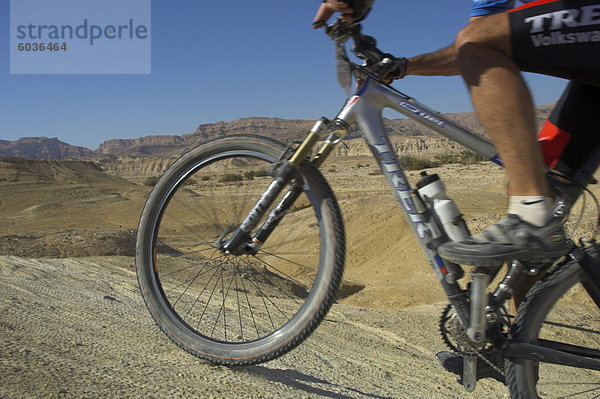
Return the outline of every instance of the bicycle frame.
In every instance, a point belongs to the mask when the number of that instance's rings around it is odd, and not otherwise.
[[[316,123],[306,138],[286,162],[284,153],[281,166],[273,181],[232,236],[223,244],[223,248],[234,253],[250,239],[249,232],[256,227],[260,218],[273,203],[276,196],[293,177],[297,166],[309,159],[319,168],[333,149],[343,138],[351,125],[357,124],[361,135],[366,141],[408,221],[456,314],[473,342],[484,342],[486,338],[486,305],[490,310],[486,288],[491,278],[500,268],[476,268],[473,273],[468,302],[465,292],[456,281],[464,275],[461,266],[442,259],[437,252],[437,247],[449,239],[437,219],[412,188],[384,128],[382,112],[386,108],[391,108],[501,166],[503,166],[492,143],[398,91],[371,78],[367,78],[332,121],[323,118]],[[507,355],[585,368],[600,369],[600,361],[581,358],[579,348],[569,346],[558,349],[536,345],[511,342],[502,337],[492,337]],[[245,250],[250,252],[257,251],[302,191],[301,185],[296,183],[287,192],[282,200],[276,205]],[[570,192],[559,207],[569,208],[588,182],[593,181],[592,175],[600,162],[600,150],[573,179],[579,186]],[[475,389],[476,357],[465,357],[464,387],[470,392]],[[492,305],[498,307],[510,296],[510,289],[504,291],[501,283],[495,294]],[[524,266],[515,260],[510,273],[517,269],[512,278],[515,282],[524,272]],[[325,139],[325,143],[311,159],[312,150],[321,139]],[[585,354],[591,357],[600,357],[597,352]]]
[[[479,324],[469,335],[474,341],[478,341],[476,334],[478,332],[485,336],[485,315],[473,314],[479,308],[481,313],[487,304],[487,299],[484,290],[489,282],[489,271],[477,268],[473,274],[473,285],[477,285],[477,279],[485,275],[478,288],[471,291],[471,310],[467,308],[455,279],[462,270],[460,266],[441,259],[437,252],[440,242],[435,242],[443,235],[434,218],[429,218],[419,211],[412,190],[383,125],[382,112],[383,108],[391,108],[446,137],[462,145],[501,166],[503,166],[492,143],[462,127],[413,99],[389,87],[379,84],[368,78],[354,96],[350,99],[335,119],[350,125],[357,122],[361,136],[366,140],[384,175],[404,213],[449,299],[465,328]],[[599,370],[600,362],[581,358],[575,355],[553,348],[506,341],[504,345],[505,352],[510,355],[548,362],[590,368]],[[581,186],[588,183],[599,162],[598,153],[592,157],[575,180]],[[576,197],[581,193],[580,189],[572,193],[561,205],[569,208]],[[585,356],[598,357],[598,352],[586,352]],[[568,349],[579,355],[583,354],[573,347]]]
[[[437,253],[437,247],[448,239],[435,217],[422,206],[418,206],[414,201],[418,196],[413,192],[384,128],[382,114],[383,108],[391,108],[459,143],[496,163],[501,164],[494,147],[489,141],[459,126],[452,121],[388,86],[383,86],[369,77],[348,101],[332,122],[324,118],[317,122],[309,134],[287,162],[283,164],[274,180],[230,238],[221,246],[224,250],[238,254],[245,243],[249,241],[249,233],[257,224],[260,218],[295,172],[295,167],[305,160],[320,139],[327,137],[326,142],[314,157],[313,162],[317,167],[321,165],[334,148],[342,139],[351,125],[357,122],[361,133],[372,151],[384,175],[422,247],[458,317],[465,326],[475,325],[469,335],[480,342],[485,336],[485,316],[481,310],[471,324],[471,316],[474,309],[483,309],[485,305],[484,291],[489,279],[487,271],[474,274],[481,277],[476,287],[478,294],[472,295],[470,309],[457,280],[464,274],[460,266],[442,259]],[[301,191],[296,184],[269,215],[254,237],[251,250],[256,250],[263,243]]]
[[[454,306],[457,314],[466,327],[470,325],[470,311],[464,300],[462,292],[456,281],[462,274],[462,267],[442,259],[437,253],[437,248],[444,240],[444,233],[435,219],[419,210],[414,193],[384,128],[382,113],[384,108],[391,108],[423,125],[432,129],[444,136],[501,165],[494,146],[491,142],[473,133],[411,98],[387,86],[383,86],[369,77],[364,82],[358,91],[350,98],[334,120],[337,125],[348,126],[358,124],[361,136],[366,140],[385,177],[421,246],[448,298]],[[344,132],[336,131],[334,135],[343,136]],[[322,162],[322,155],[318,154],[317,158]]]

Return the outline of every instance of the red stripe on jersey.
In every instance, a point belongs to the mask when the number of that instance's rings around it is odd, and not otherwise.
[[[523,9],[540,5],[555,2],[559,0],[538,0],[523,5],[519,7],[510,10],[507,12],[514,12]]]

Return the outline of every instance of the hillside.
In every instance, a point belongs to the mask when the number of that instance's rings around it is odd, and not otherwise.
[[[154,155],[145,157],[128,155],[124,155],[117,157],[103,157],[96,159],[97,164],[108,174],[119,176],[130,180],[139,183],[148,177],[159,176],[166,170],[168,166],[176,160],[176,156],[166,156]],[[399,155],[407,155],[423,157],[432,157],[436,155],[454,153],[462,151],[463,147],[450,140],[444,138],[428,136],[393,136],[391,139],[393,147]],[[372,154],[366,142],[362,139],[351,139],[345,141],[337,146],[332,153],[332,157],[357,157],[372,158]],[[340,162],[331,160],[332,163]],[[372,160],[373,166],[376,161]]]
[[[314,120],[294,120],[277,118],[251,117],[227,122],[219,122],[199,125],[193,133],[179,135],[175,134],[153,135],[130,139],[113,139],[105,141],[95,151],[85,148],[70,145],[55,138],[51,139],[45,137],[31,138],[24,138],[14,141],[0,140],[0,156],[12,156],[33,159],[55,159],[78,158],[94,156],[105,157],[109,156],[158,157],[167,157],[178,155],[203,142],[220,137],[236,134],[257,134],[275,138],[285,142],[295,139],[302,139],[314,124]],[[408,119],[385,119],[385,127],[390,136],[417,137],[438,137],[436,133]],[[455,120],[461,125],[479,134],[484,134],[484,129],[474,112],[444,114]],[[538,126],[546,119],[553,106],[553,104],[537,107]],[[360,137],[355,127],[349,131],[346,140]]]
[[[490,379],[479,382],[476,392],[467,393],[457,384],[453,375],[443,372],[433,359],[436,351],[443,349],[436,323],[443,304],[418,306],[395,311],[374,310],[348,305],[335,305],[313,335],[302,345],[283,357],[261,365],[233,368],[212,365],[185,353],[162,334],[149,315],[137,288],[132,257],[99,257],[56,259],[30,259],[0,256],[0,309],[0,346],[2,350],[0,398],[195,398],[228,399],[233,398],[322,399],[425,398],[429,399],[480,398],[500,399],[508,397],[506,388],[500,383]]]
[[[0,156],[0,182],[15,183],[22,185],[32,183],[40,183],[44,182],[49,183],[84,184],[95,184],[111,182],[116,183],[123,183],[122,179],[105,174],[98,164],[92,161],[62,160],[35,160],[13,157],[4,157]]]
[[[492,379],[479,382],[476,392],[467,393],[435,363],[434,353],[445,348],[438,331],[438,320],[445,298],[409,227],[372,158],[342,154],[329,159],[323,170],[337,196],[344,218],[347,240],[347,254],[343,285],[362,288],[339,300],[313,335],[299,347],[283,357],[264,364],[240,368],[217,367],[189,355],[167,339],[151,319],[139,292],[133,266],[136,225],[150,187],[131,183],[141,173],[157,173],[169,164],[169,158],[108,158],[97,161],[47,161],[0,158],[0,304],[0,347],[2,351],[0,366],[0,397],[195,397],[218,398],[243,397],[270,398],[508,398],[507,388]],[[442,176],[451,197],[455,199],[474,233],[505,213],[505,171],[490,163],[471,165],[448,164],[429,170]],[[434,138],[398,137],[393,140],[401,151],[435,153]],[[338,148],[349,153],[363,153],[358,141],[349,141]],[[304,220],[287,216],[293,230],[306,231]],[[587,310],[577,303],[562,314],[578,316]],[[594,217],[583,218],[584,229],[593,231]],[[418,179],[419,171],[408,171],[410,181]],[[599,187],[591,186],[592,191],[599,196]],[[565,380],[564,374],[551,380]]]
[[[4,156],[35,159],[54,159],[77,158],[91,156],[95,154],[92,150],[83,147],[75,146],[69,144],[61,141],[56,138],[38,137],[26,137],[14,141],[0,140],[0,156]]]
[[[148,136],[135,139],[116,139],[103,142],[95,152],[100,156],[132,156],[141,157],[150,155],[163,157],[181,153],[203,142],[222,137],[239,134],[250,134],[268,136],[286,142],[296,139],[302,139],[315,123],[311,120],[290,120],[275,118],[244,118],[229,122],[219,122],[212,124],[204,124],[199,126],[194,133],[180,136],[172,135],[160,135]],[[406,136],[431,136],[435,134],[433,131],[419,126],[411,120],[385,120],[386,129],[391,136],[401,135]],[[354,127],[348,132],[347,139],[359,138],[358,130]],[[469,117],[465,115],[464,120],[469,121]]]
[[[139,215],[140,205],[147,194],[147,188],[133,184],[125,179],[104,173],[97,163],[89,161],[61,160],[34,160],[0,157],[0,253],[9,253],[24,256],[40,256],[59,257],[67,255],[74,256],[87,256],[98,253],[132,255],[135,238],[134,228]]]
[[[170,156],[184,152],[202,142],[217,138],[235,134],[256,134],[271,137],[285,142],[295,139],[302,139],[314,124],[314,120],[293,120],[274,118],[253,117],[251,118],[244,118],[229,122],[220,122],[209,124],[201,124],[192,134],[182,135],[163,135],[147,136],[135,139],[126,139],[110,140],[102,143],[96,151],[96,155],[103,156],[109,155],[116,156]],[[440,137],[437,133],[409,119],[384,119],[384,125],[386,130],[391,137],[400,136],[407,137]],[[462,126],[476,133],[485,135],[485,131],[475,112],[444,114],[457,122]],[[537,107],[537,113],[538,127],[543,123],[553,108],[553,104]],[[352,127],[345,138],[347,140],[355,139],[360,137],[356,127]]]

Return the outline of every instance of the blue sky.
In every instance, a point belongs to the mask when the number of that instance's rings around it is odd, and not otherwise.
[[[199,124],[256,116],[309,119],[335,115],[345,98],[335,79],[332,45],[321,30],[313,31],[310,24],[320,0],[205,1],[195,0],[151,0],[152,18],[151,30],[152,50],[151,73],[142,75],[88,75],[84,74],[40,75],[9,74],[9,0],[0,0],[0,139],[9,140],[34,136],[58,137],[62,141],[95,149],[106,140],[114,138],[133,138],[155,134],[185,134],[193,132]],[[374,9],[363,24],[363,31],[376,37],[381,48],[398,56],[411,56],[438,49],[452,42],[456,33],[468,19],[470,0],[377,0]],[[461,79],[457,77],[410,77],[395,83],[396,87],[440,112],[461,112],[473,110]],[[555,78],[527,75],[536,103],[546,105],[559,97],[566,82]]]

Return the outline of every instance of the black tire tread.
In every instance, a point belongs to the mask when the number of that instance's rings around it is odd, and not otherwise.
[[[148,212],[157,212],[152,202],[156,200],[156,196],[151,193],[144,206],[138,227],[138,239],[136,243],[136,269],[140,288],[145,303],[156,323],[165,334],[177,345],[188,353],[212,362],[229,366],[243,366],[265,362],[283,355],[296,347],[310,335],[322,321],[336,299],[341,284],[345,260],[345,234],[342,216],[339,206],[331,188],[322,174],[311,163],[305,163],[301,166],[315,179],[314,185],[326,202],[330,210],[334,232],[334,241],[335,249],[333,273],[325,295],[314,314],[312,318],[300,332],[294,334],[288,342],[275,350],[266,352],[263,356],[247,358],[240,360],[234,358],[214,357],[199,352],[178,337],[173,337],[171,332],[159,323],[150,303],[149,293],[143,280],[143,265],[139,265],[139,254],[143,251],[144,239],[143,235],[144,221],[148,219]],[[193,149],[174,162],[157,182],[156,187],[164,180],[172,179],[177,177],[176,171],[190,162],[196,162],[197,157],[206,156],[204,149],[208,144],[226,144],[237,139],[243,139],[256,140],[259,145],[266,144],[282,151],[286,148],[284,144],[274,139],[257,135],[233,135],[221,139],[217,139]],[[216,152],[220,151],[216,145]]]
[[[579,265],[574,261],[570,261],[557,268],[547,275],[541,280],[535,283],[519,306],[518,310],[510,336],[511,339],[521,342],[528,342],[526,337],[533,333],[538,332],[529,330],[536,327],[529,321],[534,317],[547,309],[551,309],[557,301],[549,302],[556,290],[562,295],[558,297],[558,301],[568,289],[580,282],[581,270]],[[511,394],[511,399],[532,399],[532,396],[525,389],[526,383],[522,380],[525,378],[522,374],[521,360],[508,358],[506,362],[505,369],[506,380]],[[576,279],[575,284],[570,284],[569,279]],[[568,283],[568,287],[564,286]]]

